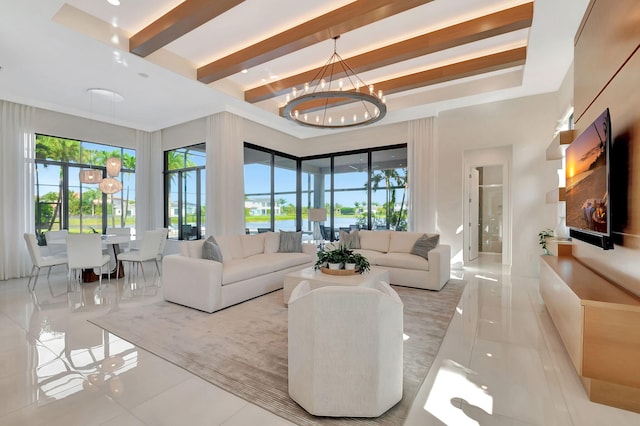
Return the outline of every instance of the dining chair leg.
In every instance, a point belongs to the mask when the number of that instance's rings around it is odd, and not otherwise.
[[[146,276],[145,278],[143,263],[141,262],[137,262],[136,268],[138,268],[138,264],[142,272],[143,278],[143,279],[146,283]],[[137,277],[137,272],[136,273],[136,279]],[[137,271],[137,269],[135,270]]]
[[[27,289],[30,290],[31,288],[31,282],[33,278],[33,274],[36,267],[37,266],[33,265],[31,272],[29,276],[28,282],[27,285]]]
[[[155,259],[154,259],[157,271],[159,276],[161,275],[161,274],[157,258]]]

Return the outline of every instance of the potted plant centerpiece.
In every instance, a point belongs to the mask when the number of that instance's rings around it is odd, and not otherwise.
[[[368,271],[370,267],[369,263],[365,257],[358,253],[354,253],[350,246],[342,244],[331,250],[321,250],[317,255],[317,260],[314,266],[315,269],[319,269],[326,273],[332,273],[329,271],[338,271],[342,270],[345,274],[350,273],[360,272],[360,273]]]

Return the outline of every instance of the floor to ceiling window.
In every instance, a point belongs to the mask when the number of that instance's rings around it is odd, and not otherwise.
[[[297,182],[297,159],[281,153],[271,152],[246,143],[244,150],[245,216],[245,225],[248,233],[258,233],[273,230],[292,231],[298,229],[297,214],[298,199]]]
[[[407,201],[406,197],[407,177],[407,152],[406,147],[374,151],[371,154],[371,175],[370,179],[371,197],[370,215],[371,219],[371,229],[389,229],[403,231],[407,231]]]
[[[35,186],[35,214],[36,234],[40,236],[45,232],[52,230],[68,229],[71,233],[105,232],[107,227],[135,227],[135,167],[136,163],[135,150],[94,143],[44,135],[36,135]],[[123,185],[122,190],[114,194],[103,193],[99,188],[97,183],[87,183],[80,180],[80,172],[84,170],[97,170],[100,177],[106,177],[106,160],[111,157],[120,158],[122,165],[120,171],[116,177]]]
[[[407,230],[406,192],[407,176],[407,149],[404,145],[309,157],[299,159],[300,165],[299,182],[296,169],[297,159],[285,156],[254,145],[245,144],[245,219],[248,232],[253,233],[271,230],[303,230],[306,239],[310,239],[315,225],[309,218],[309,209],[317,208],[326,209],[326,221],[318,221],[323,239],[336,239],[340,229],[384,229]]]
[[[165,152],[165,225],[169,230],[168,237],[172,239],[189,240],[202,238],[206,231],[206,149],[204,143]]]

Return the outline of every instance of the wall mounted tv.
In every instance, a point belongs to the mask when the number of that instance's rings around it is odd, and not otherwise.
[[[600,247],[606,250],[614,248],[611,236],[610,181],[609,175],[611,142],[611,122],[608,108],[603,113],[580,134],[569,146],[566,151],[566,224],[569,228],[571,237]]]

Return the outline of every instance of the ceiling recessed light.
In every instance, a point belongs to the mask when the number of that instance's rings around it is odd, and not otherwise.
[[[243,74],[244,74],[248,73],[248,69],[244,69],[240,72]]]
[[[120,5],[120,1],[118,0],[107,0],[108,3],[114,6],[118,6]]]

